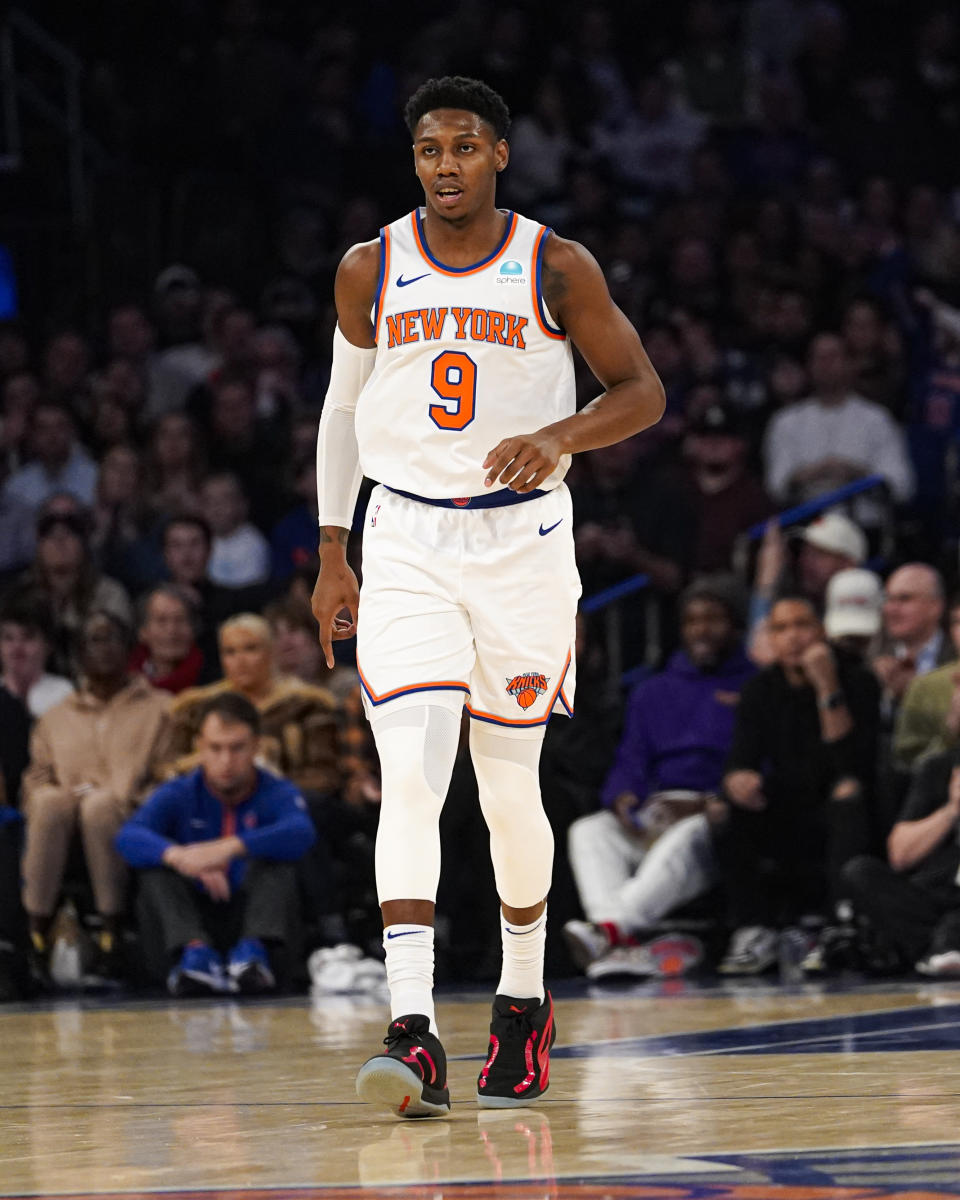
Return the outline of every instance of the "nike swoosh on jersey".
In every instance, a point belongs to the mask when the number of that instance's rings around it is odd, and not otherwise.
[[[396,278],[396,286],[400,287],[404,287],[419,281],[431,274],[429,272],[409,279],[404,279],[402,274]]]
[[[550,532],[558,526],[562,522],[563,518],[557,521],[557,522],[545,529],[541,523],[539,528],[539,532],[540,536],[544,536]]]
[[[386,937],[391,940],[398,937],[407,936],[423,932],[422,930],[411,930],[407,931],[403,931],[394,933],[388,931]]]

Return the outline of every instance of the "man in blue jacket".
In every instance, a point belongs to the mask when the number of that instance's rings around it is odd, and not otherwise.
[[[139,917],[148,958],[152,931],[175,964],[166,982],[173,995],[231,991],[264,992],[277,986],[268,951],[290,946],[294,934],[296,905],[295,863],[316,838],[303,798],[291,783],[255,766],[260,725],[257,710],[248,699],[232,692],[212,698],[201,720],[198,744],[200,767],[161,786],[119,832],[115,846],[128,863],[139,870]],[[228,951],[226,966],[221,951]]]
[[[569,858],[587,921],[569,921],[563,930],[573,960],[593,978],[620,972],[643,975],[675,975],[695,964],[703,952],[695,938],[666,938],[636,946],[637,935],[657,925],[668,913],[710,889],[718,879],[706,813],[719,788],[731,741],[740,688],[756,672],[742,649],[743,610],[734,580],[718,575],[689,586],[680,601],[681,648],[673,655],[662,672],[637,686],[630,699],[621,744],[603,790],[603,810],[575,821],[569,828]]]

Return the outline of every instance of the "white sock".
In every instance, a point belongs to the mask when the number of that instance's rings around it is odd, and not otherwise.
[[[547,914],[545,910],[537,920],[529,925],[521,926],[508,922],[501,909],[500,917],[503,952],[502,972],[496,993],[522,999],[537,997],[542,1004],[545,993],[543,981]]]
[[[437,1036],[433,996],[434,968],[434,930],[432,926],[413,924],[394,924],[384,929],[383,944],[385,949],[387,978],[391,1003],[391,1021],[408,1014],[425,1014],[429,1019],[431,1032]]]

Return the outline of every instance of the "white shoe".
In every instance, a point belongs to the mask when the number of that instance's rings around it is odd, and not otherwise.
[[[703,957],[703,946],[698,938],[686,934],[678,933],[662,935],[640,945],[616,947],[590,965],[586,971],[587,978],[594,980],[616,975],[627,975],[639,977],[670,978],[682,975],[700,963]]]
[[[563,926],[562,933],[572,960],[581,970],[585,970],[612,949],[610,939],[603,927],[592,922],[581,920],[569,920]]]
[[[762,926],[749,926],[737,929],[732,936],[726,954],[717,969],[719,973],[729,975],[752,975],[764,973],[778,961],[778,938],[775,930]]]
[[[960,977],[960,950],[950,950],[935,954],[931,954],[915,964],[915,969],[920,973],[928,976],[941,977]]]

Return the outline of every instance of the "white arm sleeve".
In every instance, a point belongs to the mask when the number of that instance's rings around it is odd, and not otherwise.
[[[355,412],[359,395],[373,371],[377,352],[376,348],[360,348],[347,341],[337,325],[334,334],[331,373],[318,431],[317,452],[318,523],[320,527],[333,526],[350,529],[362,478],[355,427]]]

